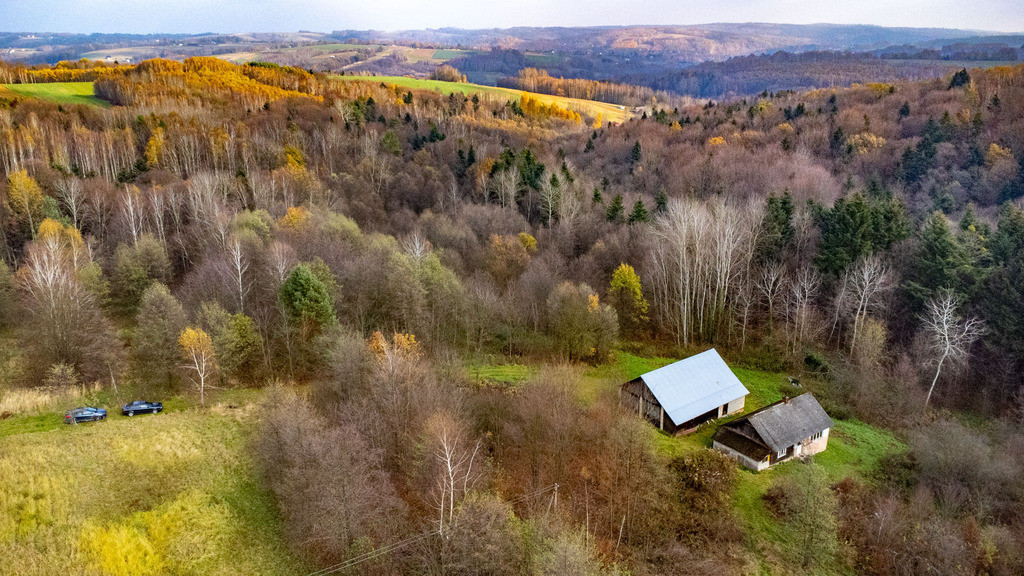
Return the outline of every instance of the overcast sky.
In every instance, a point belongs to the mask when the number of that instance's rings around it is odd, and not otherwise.
[[[1024,32],[1024,2],[1020,0],[577,0],[339,0],[0,0],[0,31],[141,33],[262,32],[310,30],[326,32],[342,29],[398,30],[446,27],[479,28],[522,26],[574,26],[640,24],[696,24],[714,22],[858,23],[894,26],[959,28],[1013,32]]]

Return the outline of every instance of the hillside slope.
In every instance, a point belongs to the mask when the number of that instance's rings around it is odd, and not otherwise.
[[[599,113],[605,121],[621,123],[633,117],[632,112],[624,106],[602,102],[527,92],[520,90],[469,83],[458,83],[428,80],[399,76],[334,76],[335,79],[347,82],[369,81],[389,84],[411,89],[436,91],[446,95],[454,93],[466,95],[478,94],[508,99],[519,99],[524,93],[546,105],[555,103],[564,108],[576,111],[591,118],[596,118]]]
[[[280,537],[281,526],[273,500],[261,488],[246,444],[252,420],[247,409],[202,411],[190,410],[129,419],[111,411],[106,422],[73,426],[55,425],[40,433],[15,433],[60,421],[59,413],[10,417],[3,428],[12,435],[0,436],[0,559],[0,575],[103,574],[251,574],[280,575],[304,572],[285,548]]]

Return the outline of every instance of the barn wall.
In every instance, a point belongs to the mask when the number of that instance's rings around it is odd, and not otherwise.
[[[743,410],[745,403],[745,396],[741,397],[733,400],[728,403],[728,407],[726,412],[723,416],[734,414]]]
[[[668,415],[663,413],[662,407],[646,385],[640,378],[623,385],[620,391],[620,404],[628,410],[632,411],[650,422],[657,427],[662,427],[662,421],[664,424],[663,429],[671,433],[675,432],[676,426]]]

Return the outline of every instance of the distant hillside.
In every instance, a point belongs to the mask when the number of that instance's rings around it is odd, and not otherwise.
[[[720,98],[732,95],[748,95],[768,91],[845,87],[855,83],[884,82],[929,79],[963,68],[1012,64],[1017,61],[1017,52],[1013,51],[998,60],[974,59],[972,54],[961,53],[959,58],[945,58],[938,51],[931,55],[925,51],[877,56],[869,52],[814,51],[801,53],[779,52],[771,54],[736,57],[723,62],[709,62],[668,73],[656,78],[644,73],[633,73],[621,78],[624,82],[701,98]]]
[[[381,42],[414,42],[459,45],[480,49],[494,46],[531,51],[625,50],[668,52],[681,61],[698,62],[708,60],[723,60],[730,57],[768,51],[839,49],[865,50],[896,44],[911,44],[983,36],[985,32],[950,29],[916,28],[891,28],[863,25],[835,25],[831,24],[799,25],[755,23],[740,24],[720,23],[715,24],[680,26],[649,26],[550,28],[519,27],[504,29],[467,30],[448,28],[430,30],[386,32],[374,31],[335,31],[331,36]]]

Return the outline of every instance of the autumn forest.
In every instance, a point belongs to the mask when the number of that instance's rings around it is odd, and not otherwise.
[[[68,554],[91,574],[293,573],[392,574],[1020,574],[1024,567],[1024,153],[1024,66],[969,68],[924,79],[708,99],[603,80],[557,78],[534,66],[503,83],[523,94],[418,88],[257,61],[237,65],[211,56],[123,63],[0,64],[0,557],[12,557],[18,574],[55,574]],[[618,403],[617,385],[646,370],[712,347],[718,349],[763,403],[811,390],[839,426],[834,456],[755,475],[701,444],[660,433]],[[72,499],[56,488],[64,473],[21,466],[3,452],[32,449],[4,441],[65,431],[20,432],[43,423],[34,397],[64,398],[68,390],[93,403],[166,398],[173,409],[152,419],[190,419],[153,448],[176,467],[136,476],[129,459],[109,466],[140,485],[122,516],[96,511],[83,528],[60,520]],[[91,82],[94,104],[69,103],[17,94],[17,86]],[[199,459],[222,432],[238,466],[210,475],[212,491],[201,493]],[[229,537],[231,522],[251,522],[279,560],[269,560]],[[546,94],[622,105],[625,122]],[[205,538],[189,540],[170,527],[192,523]],[[466,84],[454,67],[434,83]],[[230,431],[186,434],[231,423]]]

